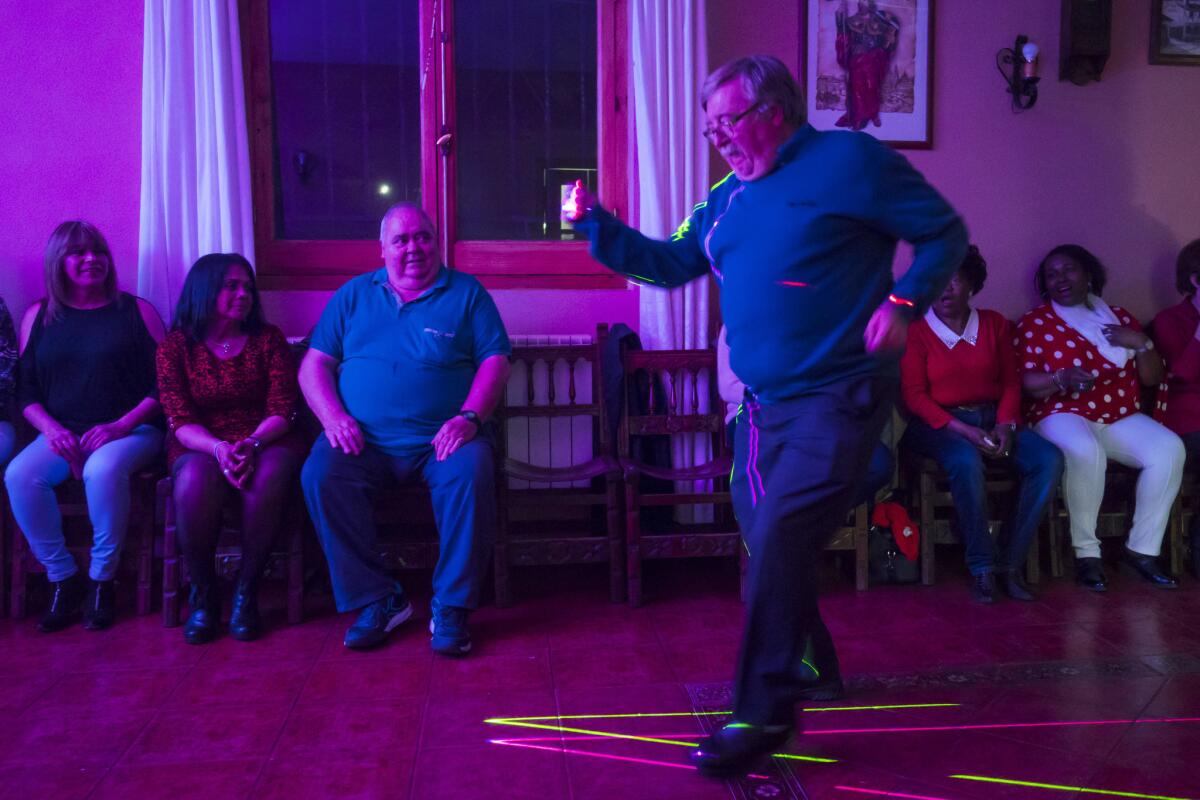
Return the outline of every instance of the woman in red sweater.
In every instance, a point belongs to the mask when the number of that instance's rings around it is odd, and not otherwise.
[[[1200,296],[1196,293],[1200,284],[1200,238],[1191,242],[1182,249],[1177,260],[1176,286],[1184,298],[1181,302],[1160,312],[1151,323],[1150,332],[1155,345],[1165,362],[1168,401],[1162,414],[1162,422],[1181,437],[1186,449],[1188,461],[1200,459]],[[1189,534],[1191,554],[1191,572],[1200,580],[1200,512],[1193,517]]]
[[[1100,543],[1096,535],[1108,458],[1139,470],[1134,518],[1121,560],[1144,579],[1159,588],[1177,588],[1177,582],[1156,563],[1167,521],[1181,481],[1185,452],[1179,437],[1140,411],[1140,387],[1157,385],[1162,375],[1162,363],[1151,340],[1124,308],[1108,305],[1101,297],[1107,274],[1097,257],[1081,246],[1070,244],[1052,249],[1037,268],[1036,286],[1047,302],[1023,315],[1018,327],[1026,417],[1040,434],[1060,447],[1065,459],[1063,487],[1079,583],[1094,591],[1106,591],[1108,580],[1102,568]]]
[[[1020,388],[1011,323],[995,311],[971,309],[970,299],[984,287],[987,264],[972,245],[957,274],[924,316],[910,327],[907,348],[901,363],[901,396],[912,417],[900,445],[936,461],[947,474],[972,577],[971,594],[978,602],[993,603],[997,574],[1006,593],[1016,600],[1034,600],[1019,573],[1045,509],[1064,468],[1059,449],[1021,424]],[[995,544],[989,536],[987,502],[984,477],[985,459],[996,460],[1018,476],[1019,490],[1013,512]]]
[[[161,403],[169,422],[168,467],[173,477],[178,539],[189,570],[191,613],[184,627],[184,641],[198,645],[214,639],[220,616],[214,564],[224,504],[233,497],[240,500],[242,513],[241,566],[230,617],[230,634],[241,641],[257,638],[261,628],[257,604],[257,585],[276,535],[287,488],[293,483],[306,452],[302,440],[291,429],[298,397],[296,370],[285,338],[279,329],[265,323],[251,265],[240,254],[212,254],[201,257],[187,274],[171,329],[158,351],[157,364]]]

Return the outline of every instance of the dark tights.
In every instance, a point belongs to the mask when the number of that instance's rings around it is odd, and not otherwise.
[[[258,456],[256,468],[248,486],[240,493],[225,479],[215,458],[208,454],[189,452],[179,457],[173,465],[173,494],[178,542],[185,559],[192,582],[198,585],[210,585],[215,582],[214,560],[220,534],[223,507],[239,493],[242,498],[241,547],[242,551],[240,581],[252,584],[261,576],[278,532],[286,498],[304,457],[304,450],[289,440],[265,446]]]

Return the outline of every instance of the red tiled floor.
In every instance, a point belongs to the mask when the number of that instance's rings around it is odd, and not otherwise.
[[[35,619],[0,621],[0,795],[17,797],[392,798],[613,798],[617,800],[699,800],[738,796],[723,782],[703,779],[685,766],[687,747],[612,736],[695,740],[722,717],[695,717],[689,690],[718,710],[722,683],[731,678],[743,619],[731,562],[652,564],[647,605],[637,610],[609,603],[602,569],[528,571],[529,584],[514,609],[483,608],[471,617],[476,650],[462,661],[434,657],[429,650],[427,597],[417,596],[417,615],[374,652],[348,652],[340,642],[354,614],[332,614],[326,598],[312,598],[310,622],[288,627],[276,608],[264,639],[246,644],[224,637],[202,648],[184,645],[179,628],[163,629],[158,618],[122,616],[112,631],[93,635],[76,628],[49,637],[35,632]],[[823,612],[834,633],[851,692],[843,701],[813,705],[799,717],[810,732],[789,745],[790,752],[836,759],[837,763],[775,762],[804,786],[809,800],[860,800],[867,796],[838,786],[954,800],[1056,800],[1073,792],[962,781],[949,776],[964,773],[1165,796],[1200,798],[1200,722],[1121,723],[1110,726],[1035,726],[1044,722],[1200,717],[1200,585],[1188,580],[1179,592],[1158,592],[1119,575],[1107,597],[1087,593],[1065,580],[1040,584],[1037,603],[976,607],[967,597],[961,564],[942,560],[938,586],[881,587],[861,594],[830,569]],[[486,724],[488,717],[541,716],[548,729]],[[848,707],[953,702],[948,708],[854,709]],[[751,783],[746,790],[786,799],[790,790]],[[972,727],[1031,723],[1027,728]]]

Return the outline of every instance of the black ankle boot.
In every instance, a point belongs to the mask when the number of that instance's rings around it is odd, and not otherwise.
[[[184,626],[183,632],[185,641],[190,644],[202,644],[210,642],[216,637],[220,618],[220,606],[216,587],[211,585],[201,585],[193,583],[190,592],[190,600],[191,612]]]
[[[49,607],[38,624],[38,629],[45,633],[57,632],[71,625],[78,618],[84,591],[83,577],[77,573],[61,581],[52,582],[54,593]]]
[[[1169,589],[1178,589],[1178,581],[1167,573],[1159,566],[1157,557],[1140,554],[1125,548],[1122,554],[1122,560],[1124,564],[1144,580],[1158,588]]]
[[[115,620],[115,597],[113,580],[92,582],[84,604],[84,615],[83,628],[92,631],[104,630],[112,626]]]
[[[1021,601],[1034,601],[1036,598],[1029,590],[1020,573],[1019,570],[1012,570],[1004,573],[1002,580],[1002,585],[1005,592],[1010,598]]]
[[[242,641],[251,641],[258,638],[261,633],[261,623],[258,607],[258,594],[256,584],[238,581],[233,598],[229,626],[230,635],[235,639]]]

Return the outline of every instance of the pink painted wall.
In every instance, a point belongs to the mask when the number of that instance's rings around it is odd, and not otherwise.
[[[0,291],[15,316],[44,291],[41,265],[45,244],[53,228],[64,219],[80,217],[96,223],[108,238],[123,287],[135,289],[140,175],[140,127],[143,0],[54,0],[6,0],[0,4],[0,124],[0,278]]]
[[[1144,318],[1174,299],[1170,277],[1178,247],[1200,234],[1200,149],[1193,143],[1200,126],[1200,69],[1146,64],[1148,17],[1143,0],[1115,0],[1113,53],[1101,83],[1083,87],[1057,82],[1058,3],[1036,0],[990,3],[985,15],[973,4],[944,0],[937,4],[934,151],[907,151],[912,161],[961,209],[993,272],[980,302],[1014,316],[1031,304],[1030,273],[1038,258],[1053,244],[1073,240],[1093,248],[1111,267],[1109,296]],[[98,223],[111,240],[124,284],[133,287],[138,221],[142,0],[108,2],[10,0],[0,5],[0,107],[5,110],[0,136],[0,293],[17,309],[41,294],[40,259],[47,235],[59,220],[80,215]],[[710,58],[713,65],[748,52],[772,52],[796,68],[800,0],[709,0]],[[585,332],[599,321],[637,323],[637,291],[572,292],[496,291],[497,301],[512,333]],[[1029,35],[1043,47],[1041,98],[1032,112],[1014,116],[994,65],[995,51],[1010,44],[1017,33]],[[266,298],[268,313],[291,333],[304,332],[323,306],[327,293],[277,291]]]
[[[934,150],[906,152],[911,161],[958,207],[989,264],[990,277],[978,303],[1016,317],[1033,303],[1032,269],[1048,249],[1059,243],[1076,241],[1097,253],[1110,269],[1110,287],[1104,294],[1146,320],[1158,309],[1177,300],[1173,288],[1174,259],[1182,244],[1200,236],[1200,149],[1194,144],[1200,129],[1200,67],[1151,66],[1147,62],[1149,15],[1146,0],[1114,0],[1112,53],[1101,82],[1082,87],[1057,80],[1060,3],[1047,0],[1013,0],[986,4],[940,0],[935,7]],[[713,65],[750,52],[771,52],[796,69],[799,14],[806,0],[709,0],[710,59]],[[1011,46],[1017,34],[1025,34],[1042,47],[1040,97],[1035,109],[1014,115],[994,60],[997,50]]]

